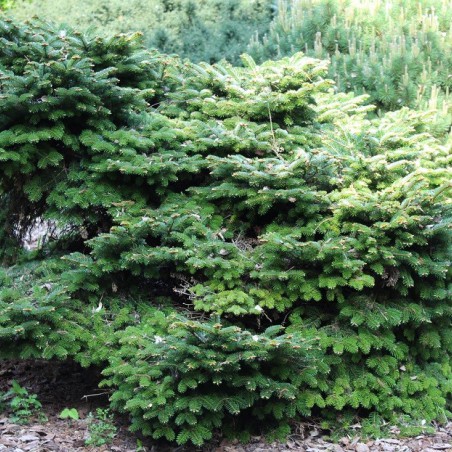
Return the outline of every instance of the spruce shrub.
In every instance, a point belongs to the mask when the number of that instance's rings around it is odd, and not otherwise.
[[[318,372],[327,370],[321,363],[317,363],[312,348],[316,341],[314,334],[280,334],[282,327],[278,325],[269,327],[260,334],[253,334],[236,326],[225,326],[220,322],[204,322],[174,318],[164,336],[152,335],[153,329],[149,326],[131,327],[125,330],[120,340],[121,347],[104,372],[109,377],[103,384],[118,388],[111,398],[113,407],[131,413],[132,419],[131,429],[140,431],[155,438],[164,438],[182,445],[189,441],[198,446],[211,439],[214,431],[220,427],[225,434],[248,439],[250,432],[256,431],[256,423],[264,423],[281,436],[290,434],[286,420],[305,410],[304,387],[313,381]]]
[[[382,423],[414,424],[449,418],[452,371],[450,364],[451,278],[451,151],[431,135],[432,113],[403,109],[369,121],[366,98],[334,93],[334,83],[325,79],[327,63],[300,55],[259,65],[244,55],[243,66],[192,64],[140,49],[137,37],[95,38],[37,23],[24,26],[2,21],[1,28],[0,186],[3,262],[0,272],[0,356],[72,358],[86,366],[103,365],[106,385],[112,387],[111,405],[131,415],[133,427],[153,436],[185,443],[202,444],[217,430],[243,438],[259,430],[281,436],[288,433],[291,421],[310,414],[323,418],[327,428],[340,421],[346,427],[359,415],[368,434],[379,434]],[[42,218],[55,224],[57,233],[38,249],[17,255],[25,234]],[[233,427],[243,415],[250,419],[248,429]]]
[[[5,224],[3,234],[21,240],[29,226],[52,205],[56,215],[67,216],[66,225],[72,227],[84,227],[88,236],[92,228],[99,228],[105,215],[104,204],[115,197],[114,183],[98,184],[94,176],[83,171],[89,159],[98,159],[101,152],[108,152],[108,144],[100,137],[104,134],[121,134],[121,127],[139,127],[142,121],[138,118],[148,103],[156,104],[164,89],[163,84],[165,61],[155,54],[138,51],[137,35],[118,35],[106,40],[96,38],[90,40],[81,33],[69,33],[63,28],[49,31],[44,23],[23,27],[4,20],[1,24],[0,42],[4,46],[0,62],[2,86],[0,113],[0,145],[3,149],[2,158],[1,201]],[[62,202],[60,193],[73,193],[72,202]],[[85,190],[90,190],[90,195],[79,186],[82,179],[86,183]],[[127,132],[128,140],[133,140],[133,129]],[[93,138],[101,138],[95,145]]]

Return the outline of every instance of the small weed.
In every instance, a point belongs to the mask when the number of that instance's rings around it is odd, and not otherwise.
[[[42,405],[35,394],[31,394],[24,388],[19,385],[14,379],[12,382],[12,388],[8,391],[4,397],[4,399],[10,399],[9,406],[12,412],[10,419],[11,422],[19,424],[25,424],[29,423],[32,417],[37,417],[40,422],[46,422],[47,418],[41,410],[42,409]]]
[[[76,408],[67,408],[63,409],[59,416],[60,419],[64,419],[79,420],[79,414]]]
[[[146,450],[143,445],[142,441],[138,439],[137,438],[136,447],[136,452],[145,452]]]
[[[113,422],[113,414],[110,413],[109,409],[102,409],[98,408],[95,415],[89,412],[88,419],[88,426],[89,436],[85,443],[86,445],[101,446],[112,442],[116,434],[116,428]]]

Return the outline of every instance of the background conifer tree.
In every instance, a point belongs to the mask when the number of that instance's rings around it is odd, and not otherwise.
[[[442,136],[449,131],[451,120],[450,77],[452,62],[450,58],[452,42],[452,36],[450,28],[452,3],[434,0],[383,2],[368,1],[352,2],[348,0],[316,1],[299,0],[291,1],[281,0],[278,4],[278,12],[267,33],[255,35],[247,50],[260,63],[270,58],[277,59],[301,51],[312,57],[330,59],[328,76],[335,81],[338,91],[370,94],[369,101],[383,111],[396,110],[404,106],[426,110],[437,110],[435,133]]]

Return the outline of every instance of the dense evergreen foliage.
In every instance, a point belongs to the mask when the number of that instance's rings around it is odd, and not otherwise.
[[[131,414],[133,427],[157,438],[202,444],[216,429],[243,437],[260,429],[281,436],[288,433],[290,420],[312,415],[347,425],[358,415],[368,418],[366,432],[375,434],[379,419],[407,426],[420,420],[443,421],[450,416],[451,368],[451,149],[430,135],[433,114],[403,109],[369,121],[365,98],[335,92],[333,82],[325,79],[328,63],[300,55],[258,65],[245,55],[242,67],[188,63],[140,48],[138,36],[118,35],[106,40],[36,23],[25,26],[1,21],[0,36],[0,158],[1,244],[3,265],[0,269],[0,356],[72,358],[85,365],[103,365],[113,407]],[[50,230],[38,250],[18,253],[29,230],[44,220]],[[239,429],[231,428],[242,415],[250,420]]]

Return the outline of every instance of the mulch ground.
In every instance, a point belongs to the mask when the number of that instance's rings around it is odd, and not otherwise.
[[[89,451],[144,452],[192,452],[195,450],[183,447],[171,448],[131,433],[127,429],[127,418],[116,417],[117,434],[112,444],[100,447],[85,446],[85,441],[88,437],[88,413],[95,412],[96,408],[107,406],[109,394],[96,388],[101,376],[98,371],[82,369],[75,363],[32,360],[21,361],[0,361],[0,393],[5,392],[10,388],[12,380],[16,380],[19,384],[38,396],[48,420],[44,424],[32,419],[29,425],[18,425],[9,421],[8,412],[0,412],[0,452],[45,452],[49,451],[64,452]],[[254,437],[250,444],[242,445],[227,441],[219,441],[203,448],[201,452],[282,452],[290,451],[309,452],[328,451],[341,452],[345,451],[366,452],[379,451],[398,452],[417,452],[452,451],[452,423],[438,428],[435,435],[422,435],[415,438],[396,438],[382,439],[375,441],[361,442],[359,438],[344,438],[337,444],[326,441],[313,426],[300,426],[299,433],[292,435],[286,443],[267,444],[259,437]],[[63,420],[58,417],[64,408],[76,408],[80,416],[79,420]]]

